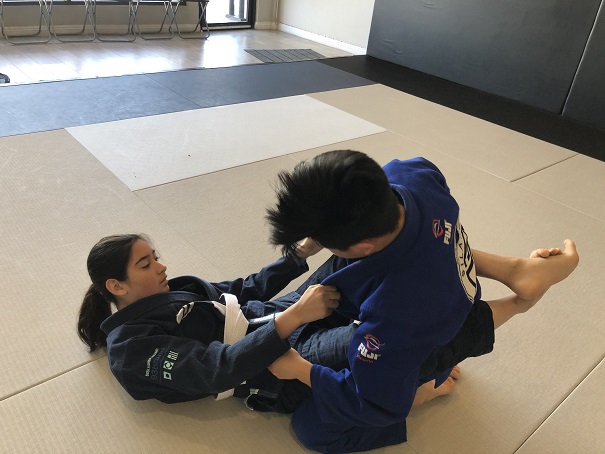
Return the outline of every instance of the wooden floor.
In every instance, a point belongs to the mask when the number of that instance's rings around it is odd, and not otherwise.
[[[211,32],[209,39],[183,39],[176,37],[166,40],[144,40],[139,38],[133,42],[112,42],[62,43],[55,41],[43,44],[15,45],[0,39],[0,73],[7,74],[12,84],[20,84],[50,81],[115,76],[130,74],[152,73],[193,68],[211,68],[262,63],[247,53],[244,49],[311,49],[326,57],[335,57],[351,55],[346,52],[278,31],[264,30],[224,30]]]

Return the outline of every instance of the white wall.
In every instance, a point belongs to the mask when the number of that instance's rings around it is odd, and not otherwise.
[[[278,0],[278,29],[354,53],[364,54],[367,48],[375,0]]]

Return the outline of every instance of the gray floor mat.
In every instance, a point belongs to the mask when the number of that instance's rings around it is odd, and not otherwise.
[[[256,58],[266,63],[273,63],[286,62],[310,60],[325,58],[324,56],[310,49],[280,49],[266,50],[244,49],[247,52]]]
[[[369,80],[322,64],[318,61],[302,61],[282,64],[256,64],[223,68],[183,70],[160,73],[18,85],[0,85],[0,137],[153,115],[210,107],[319,92],[372,84]]]

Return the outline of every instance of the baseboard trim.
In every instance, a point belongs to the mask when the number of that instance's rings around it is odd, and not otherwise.
[[[254,27],[254,29],[261,30],[276,30],[278,25],[274,22],[266,21],[264,22],[255,22]]]
[[[348,52],[354,55],[366,55],[367,49],[349,44],[323,36],[280,23],[277,28],[278,30],[304,38],[322,44]]]

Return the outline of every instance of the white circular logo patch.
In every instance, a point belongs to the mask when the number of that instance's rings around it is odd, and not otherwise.
[[[455,242],[454,246],[459,275],[461,283],[470,301],[473,302],[477,291],[477,282],[475,266],[468,238],[459,219],[456,224],[455,233]]]

